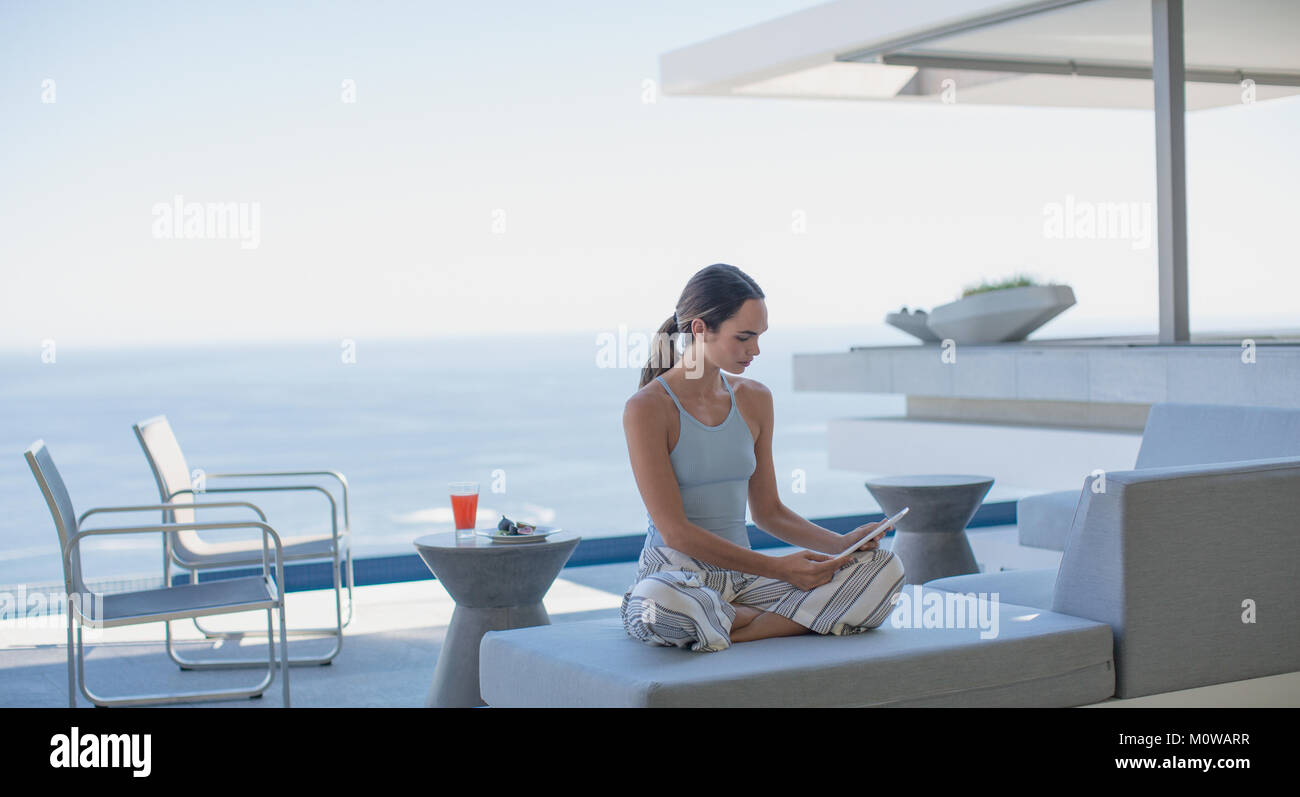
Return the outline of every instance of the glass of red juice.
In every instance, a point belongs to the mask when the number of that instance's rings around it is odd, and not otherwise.
[[[477,513],[478,487],[478,482],[451,482],[449,486],[450,496],[454,517],[455,535],[457,539],[470,539],[474,537]]]

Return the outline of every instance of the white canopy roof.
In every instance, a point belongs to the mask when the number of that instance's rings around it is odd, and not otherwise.
[[[662,89],[667,94],[730,95],[1022,105],[1152,108],[1152,7],[1149,0],[1047,0],[994,3],[983,0],[837,0],[661,55]],[[1243,103],[1243,81],[1250,78],[1255,101],[1300,93],[1300,3],[1296,0],[1185,0],[1183,20],[1187,110]]]

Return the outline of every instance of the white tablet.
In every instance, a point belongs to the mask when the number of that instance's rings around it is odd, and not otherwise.
[[[877,538],[891,527],[895,522],[908,513],[911,507],[904,507],[901,511],[884,521],[872,531],[872,533],[860,540],[853,546],[832,558],[832,561],[842,559],[852,554],[860,551],[860,546],[873,539]]]

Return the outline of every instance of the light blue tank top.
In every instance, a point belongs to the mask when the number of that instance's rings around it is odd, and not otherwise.
[[[680,429],[678,441],[669,456],[678,484],[687,520],[725,539],[745,548],[750,548],[745,519],[749,479],[756,468],[753,437],[739,410],[733,391],[724,374],[722,380],[731,398],[731,411],[719,426],[708,426],[688,414],[661,376],[657,378],[678,408]],[[647,511],[649,524],[645,546],[661,546],[666,544]]]

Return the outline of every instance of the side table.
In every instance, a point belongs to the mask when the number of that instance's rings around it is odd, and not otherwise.
[[[973,475],[912,475],[884,477],[867,481],[866,486],[888,517],[908,506],[910,512],[898,521],[892,551],[902,561],[905,571],[905,584],[920,584],[938,578],[979,572],[965,529],[994,482],[992,477]]]
[[[440,652],[425,705],[429,707],[468,707],[484,705],[479,688],[479,645],[485,632],[550,624],[542,599],[582,538],[561,530],[541,542],[502,544],[480,536],[467,540],[457,540],[453,531],[420,536],[413,542],[420,556],[457,604]]]

